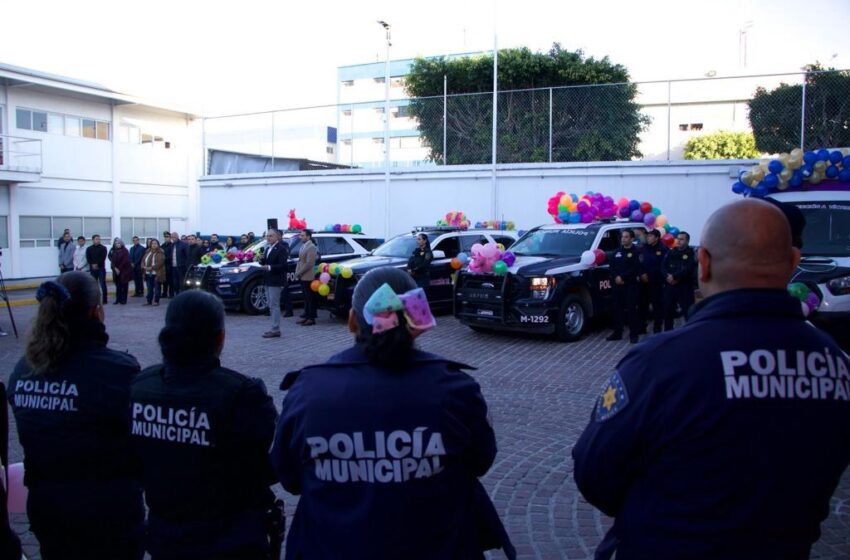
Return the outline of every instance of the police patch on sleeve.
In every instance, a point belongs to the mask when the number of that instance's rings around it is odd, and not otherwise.
[[[614,372],[603,388],[602,394],[597,401],[595,418],[597,422],[603,422],[609,419],[625,408],[629,401],[625,385],[617,372]]]

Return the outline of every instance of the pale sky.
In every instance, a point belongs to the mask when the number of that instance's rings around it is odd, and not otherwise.
[[[382,19],[393,25],[392,59],[492,49],[495,32],[501,47],[527,46],[535,50],[546,50],[553,42],[625,65],[635,80],[698,77],[714,70],[719,76],[769,72],[791,72],[814,60],[839,68],[850,68],[850,0],[701,0],[599,0],[579,2],[572,0],[430,0],[418,2],[379,0],[299,2],[280,0],[148,0],[141,2],[117,0],[0,0],[0,15],[4,21],[0,62],[97,82],[120,91],[191,108],[209,115],[336,103],[336,66],[384,60],[384,34],[376,21]],[[747,68],[739,65],[739,30],[749,19]]]

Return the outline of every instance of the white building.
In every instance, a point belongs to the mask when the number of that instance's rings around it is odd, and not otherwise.
[[[192,112],[154,105],[98,85],[17,67],[0,64],[0,246],[3,250],[2,269],[6,279],[47,276],[58,273],[56,241],[66,227],[74,236],[100,234],[107,245],[118,235],[129,244],[131,236],[160,237],[164,229],[183,233],[197,229],[198,188],[196,180],[201,170],[200,124]]]

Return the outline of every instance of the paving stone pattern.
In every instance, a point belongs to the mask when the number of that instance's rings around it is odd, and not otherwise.
[[[419,339],[422,348],[477,367],[473,374],[481,385],[491,410],[500,449],[496,461],[484,481],[522,559],[592,559],[592,552],[612,522],[580,497],[573,480],[570,450],[589,419],[591,408],[602,384],[629,347],[625,342],[605,342],[605,331],[597,331],[580,342],[567,345],[546,339],[508,334],[479,334],[467,329],[448,316],[442,316],[438,328]],[[268,318],[229,314],[227,320],[227,343],[222,357],[223,365],[263,379],[279,408],[283,394],[277,389],[283,373],[320,361],[347,347],[352,342],[343,322],[322,316],[315,327],[298,327],[292,319],[284,319],[282,338],[266,340],[259,337],[268,325]],[[166,307],[142,307],[140,299],[132,298],[129,306],[107,306],[106,313],[111,348],[133,353],[144,367],[160,360],[156,339]],[[850,469],[832,499],[830,517],[823,525],[823,536],[813,549],[812,558],[827,559],[850,558]],[[23,347],[12,336],[0,339],[0,364],[3,376],[7,378]],[[28,533],[25,515],[14,516],[15,529],[24,537],[28,557],[39,559],[37,541]],[[19,326],[28,327],[36,307],[22,307],[13,309]],[[11,461],[21,461],[21,452],[13,426]],[[297,499],[278,490],[287,503],[287,516],[291,519]],[[4,310],[0,322],[4,327],[9,324]],[[490,558],[504,558],[500,551]]]

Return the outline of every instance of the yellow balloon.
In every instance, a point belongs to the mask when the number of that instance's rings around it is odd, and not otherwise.
[[[782,164],[784,168],[787,168],[790,157],[788,153],[782,153],[778,158],[778,159]]]
[[[330,287],[326,284],[321,284],[318,289],[318,293],[322,296],[325,297],[329,294],[330,290]]]
[[[823,179],[823,174],[817,172],[813,172],[809,179],[809,183],[816,185],[820,183]],[[820,162],[818,163],[822,163],[824,162]]]
[[[803,162],[802,157],[791,156],[788,161],[787,169],[788,168],[792,170],[795,170],[801,167]]]
[[[803,150],[800,148],[794,148],[790,153],[791,158],[798,159],[802,160],[803,154]]]
[[[790,180],[793,174],[792,170],[788,168],[784,168],[783,171],[779,173],[780,180],[786,182]]]
[[[827,163],[824,161],[818,160],[814,165],[814,170],[818,172],[824,172],[827,166]]]
[[[570,204],[572,204],[572,198],[568,195],[564,194],[560,199],[560,205],[562,206],[569,207]]]
[[[352,269],[348,267],[344,267],[342,270],[341,275],[343,278],[348,279],[352,277],[353,275],[353,271]]]
[[[497,247],[500,251],[504,252],[505,248],[503,244],[501,243],[497,243]]]
[[[758,166],[755,166],[751,171],[752,179],[755,185],[764,178],[765,174],[765,170]]]
[[[771,160],[767,158],[765,158],[759,161],[759,167],[763,169],[763,171],[768,172],[768,167]]]
[[[753,177],[752,176],[752,172],[748,171],[741,175],[741,182],[748,186],[752,186]]]
[[[789,186],[789,185],[788,181],[780,181],[778,185],[777,186],[778,190],[782,191],[786,190]]]

